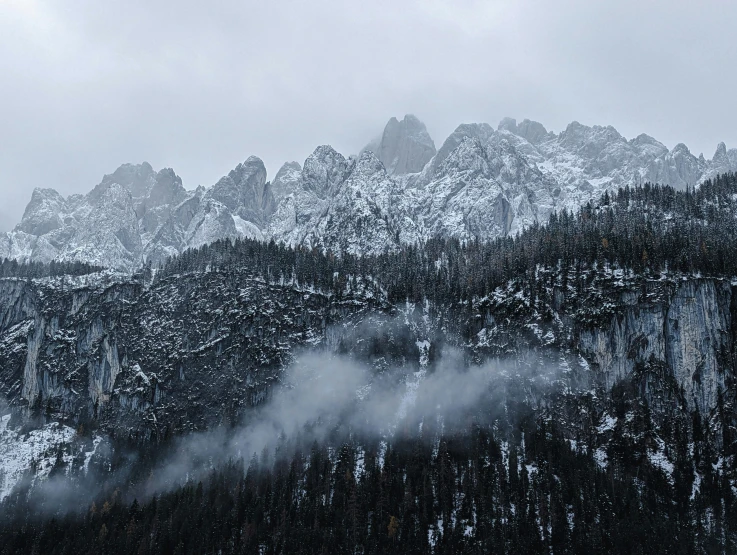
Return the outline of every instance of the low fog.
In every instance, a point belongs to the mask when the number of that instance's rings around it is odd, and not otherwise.
[[[184,484],[204,480],[212,471],[229,463],[244,464],[244,472],[254,458],[261,464],[271,465],[280,457],[289,458],[298,450],[304,453],[314,442],[335,448],[346,442],[366,446],[412,438],[433,442],[442,434],[464,434],[470,432],[474,424],[514,426],[514,407],[521,404],[536,410],[544,401],[546,392],[568,381],[557,364],[544,363],[536,353],[520,354],[514,359],[495,359],[479,365],[468,365],[460,351],[445,347],[439,357],[429,365],[411,365],[378,370],[351,358],[327,352],[306,351],[297,355],[263,403],[245,414],[239,426],[223,426],[177,438],[171,446],[144,462],[141,451],[122,449],[105,440],[98,445],[87,475],[57,473],[39,481],[28,475],[21,485],[21,491],[32,485],[30,498],[39,516],[88,508],[93,501],[121,496],[128,501],[146,499]],[[133,479],[134,469],[142,464],[146,469],[147,478],[142,483]],[[418,344],[423,362],[427,362],[427,344]],[[117,460],[113,467],[106,461]]]
[[[233,430],[218,430],[186,436],[179,441],[174,454],[155,470],[147,486],[148,494],[167,489],[188,480],[196,480],[219,465],[232,460],[242,460],[247,464],[255,456],[261,462],[273,462],[275,456],[288,456],[297,443],[303,447],[315,442],[368,441],[391,440],[395,437],[422,437],[432,442],[437,431],[466,433],[471,423],[481,418],[489,422],[501,416],[510,401],[522,401],[535,405],[541,394],[558,378],[559,368],[525,363],[522,356],[518,361],[494,360],[481,365],[466,366],[458,352],[447,348],[438,362],[430,368],[406,367],[377,374],[368,366],[346,357],[325,353],[307,353],[298,357],[286,372],[282,384],[274,389],[268,401],[248,416],[247,422]]]

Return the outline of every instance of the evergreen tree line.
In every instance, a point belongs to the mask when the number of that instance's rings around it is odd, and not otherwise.
[[[210,553],[306,554],[322,553],[403,554],[515,553],[646,554],[735,553],[737,526],[737,504],[729,483],[707,460],[711,444],[701,422],[675,417],[667,431],[673,444],[675,466],[670,476],[649,464],[644,454],[654,435],[646,406],[637,409],[628,425],[639,434],[618,433],[606,449],[608,463],[603,469],[590,451],[565,440],[557,425],[545,418],[526,419],[506,435],[493,426],[473,424],[466,433],[444,434],[428,426],[425,437],[401,435],[388,443],[347,441],[333,447],[316,443],[274,462],[253,456],[248,465],[233,461],[198,483],[192,482],[143,502],[124,502],[118,491],[90,505],[83,513],[43,519],[33,518],[25,501],[17,495],[3,506],[5,517],[0,525],[0,554],[41,553],[49,555],[83,553],[197,554]]]
[[[28,278],[37,278],[63,276],[80,276],[102,271],[103,268],[76,261],[74,262],[68,262],[52,261],[48,263],[33,261],[20,262],[15,259],[4,258],[0,263],[0,277],[5,278],[11,277]]]
[[[334,293],[339,296],[368,289],[380,292],[391,302],[429,300],[454,302],[480,298],[514,278],[533,275],[539,266],[579,271],[607,266],[633,271],[639,275],[657,274],[663,271],[720,276],[737,275],[737,175],[732,173],[709,180],[695,190],[678,191],[669,186],[647,184],[622,188],[615,194],[605,193],[598,203],[588,203],[575,212],[553,213],[546,225],[535,224],[518,235],[489,241],[465,241],[437,238],[415,245],[406,245],[377,256],[356,256],[300,246],[293,248],[281,244],[244,239],[218,241],[169,259],[156,273],[158,279],[193,271],[245,269],[270,282],[288,283]]]

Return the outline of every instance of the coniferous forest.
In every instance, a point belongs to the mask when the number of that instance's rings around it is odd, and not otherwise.
[[[212,469],[204,476],[146,496],[134,487],[149,478],[155,453],[175,448],[172,438],[159,438],[143,446],[126,481],[102,488],[81,506],[69,510],[42,497],[29,482],[15,490],[0,506],[0,553],[70,554],[75,553],[257,553],[262,554],[507,553],[648,554],[737,553],[737,438],[734,378],[727,375],[715,409],[707,415],[688,407],[676,386],[666,395],[652,393],[653,364],[608,388],[596,383],[584,395],[559,388],[529,403],[530,393],[502,401],[493,396],[463,415],[463,426],[446,427],[436,422],[412,422],[389,438],[375,438],[351,430],[316,441],[286,437],[275,455],[250,453]],[[514,290],[547,319],[555,316],[543,309],[560,289],[568,294],[566,302],[583,306],[614,268],[641,285],[644,299],[648,282],[676,276],[731,278],[737,275],[737,175],[727,174],[686,192],[651,184],[621,189],[581,208],[577,213],[561,212],[515,236],[490,242],[437,239],[371,258],[246,240],[222,241],[183,253],[158,268],[146,267],[135,278],[145,285],[164,283],[190,273],[248,273],[269,284],[289,284],[324,293],[334,299],[369,298],[392,304],[429,302],[459,311],[475,311],[495,292],[514,284]],[[1,274],[35,277],[93,272],[96,268],[27,266],[4,262]],[[611,430],[581,416],[593,407],[614,417]],[[67,472],[72,483],[104,477],[93,468],[86,477]],[[607,437],[602,447],[593,448],[595,433]],[[66,473],[61,455],[53,472]],[[109,464],[131,464],[129,458]]]
[[[737,516],[737,500],[730,484],[711,467],[710,451],[716,446],[703,436],[700,423],[675,422],[671,434],[674,448],[678,450],[672,479],[646,464],[644,453],[648,441],[653,441],[653,427],[642,407],[637,412],[638,438],[612,442],[608,454],[611,464],[603,471],[591,455],[571,447],[551,422],[526,420],[505,440],[493,429],[473,425],[463,435],[439,436],[434,443],[424,438],[399,438],[392,444],[345,442],[336,448],[315,444],[272,464],[261,463],[255,455],[247,464],[240,460],[213,471],[207,478],[145,500],[124,501],[120,490],[114,490],[82,511],[53,516],[31,513],[21,491],[2,507],[7,516],[0,528],[1,553],[79,553],[90,549],[98,553],[607,553],[734,553]],[[693,483],[697,471],[700,483]]]

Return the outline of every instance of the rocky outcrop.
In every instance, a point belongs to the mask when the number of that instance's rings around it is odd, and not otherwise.
[[[125,164],[103,179],[89,194],[64,198],[52,189],[35,189],[22,220],[12,232],[0,235],[0,257],[42,261],[80,261],[132,271],[148,261],[155,265],[178,253],[219,239],[245,237],[358,254],[376,253],[436,237],[489,240],[516,233],[533,224],[546,221],[553,210],[575,211],[590,200],[596,202],[605,191],[649,181],[669,184],[678,189],[692,187],[721,173],[737,170],[737,150],[720,143],[711,161],[693,155],[683,143],[670,149],[644,133],[629,141],[611,126],[589,126],[573,121],[561,134],[548,131],[540,122],[504,118],[496,130],[487,124],[462,124],[436,150],[424,125],[410,114],[400,121],[392,117],[380,138],[366,147],[359,157],[346,158],[328,145],[319,146],[302,165],[295,162],[285,164],[270,183],[263,162],[252,155],[211,187],[188,192],[171,168],[157,172],[148,164]]]
[[[128,433],[145,438],[164,432],[200,429],[236,417],[265,397],[295,348],[355,343],[341,339],[351,332],[350,322],[380,316],[386,308],[378,299],[349,298],[337,302],[326,295],[304,291],[296,287],[269,285],[245,272],[210,272],[168,278],[147,289],[134,280],[104,274],[76,278],[37,280],[31,283],[13,279],[0,280],[0,394],[23,420],[39,414],[68,421],[75,426],[92,420],[114,434]],[[339,321],[347,325],[331,331],[332,324]]]
[[[634,381],[655,406],[663,392],[707,416],[716,408],[720,392],[729,393],[735,384],[737,288],[724,280],[694,278],[657,281],[638,280],[602,288],[599,294],[584,300],[567,297],[557,288],[549,300],[551,313],[544,318],[514,286],[472,304],[391,305],[372,295],[339,298],[289,285],[272,285],[241,270],[173,275],[146,288],[134,280],[102,274],[77,278],[54,278],[29,282],[12,279],[0,280],[0,393],[23,418],[46,413],[76,426],[91,419],[111,432],[150,437],[165,431],[184,431],[203,428],[238,416],[265,397],[296,349],[320,348],[349,353],[382,369],[418,360],[417,341],[430,341],[434,353],[448,345],[476,363],[502,356],[524,366],[532,356],[552,375],[571,381],[571,368],[578,368],[577,383],[587,390],[599,382],[607,390],[624,380]],[[361,164],[380,163],[369,152]],[[370,339],[377,332],[385,333],[381,341]]]
[[[275,208],[284,198],[297,191],[302,169],[299,163],[295,162],[288,162],[283,165],[277,173],[270,185],[271,192],[273,199],[273,206],[270,211],[271,214]]]
[[[266,186],[266,169],[262,161],[255,156],[251,156],[244,163],[240,164],[226,176],[220,179],[205,195],[205,200],[212,199],[227,207],[230,213],[258,226],[263,226],[265,222],[264,208],[272,203],[270,190]]]
[[[734,335],[737,330],[732,317],[732,308],[737,290],[727,281],[708,279],[690,279],[666,285],[652,285],[644,295],[631,291],[621,292],[606,309],[612,315],[603,317],[597,326],[584,326],[580,331],[578,345],[581,351],[597,365],[609,387],[637,371],[658,365],[665,367],[691,409],[697,408],[705,415],[716,407],[719,390],[724,391],[729,381],[735,379],[734,360],[735,350]]]
[[[434,142],[428,133],[424,124],[414,115],[407,115],[400,121],[392,117],[386,125],[381,137],[364,148],[363,152],[372,150],[390,174],[401,175],[420,172],[436,153]]]
[[[713,176],[708,171],[709,164],[704,160],[695,157],[684,144],[680,143],[664,155],[652,160],[644,176],[644,180],[648,180],[652,182],[668,184],[677,189],[684,189],[695,186],[703,180]]]
[[[65,200],[58,192],[53,189],[47,189],[35,188],[32,194],[31,200],[26,208],[21,222],[16,226],[16,230],[35,236],[43,235],[53,231],[64,225],[60,215],[64,206]]]

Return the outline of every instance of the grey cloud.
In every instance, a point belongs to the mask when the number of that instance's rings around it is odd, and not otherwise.
[[[345,154],[359,152],[391,116],[418,115],[438,145],[461,122],[490,122],[494,127],[503,116],[534,119],[559,132],[573,119],[588,124],[612,124],[629,139],[644,131],[671,147],[681,141],[710,158],[720,140],[737,147],[737,113],[730,109],[735,82],[731,71],[737,52],[731,31],[737,5],[724,2],[575,2],[443,0],[356,2],[263,2],[230,0],[214,3],[179,1],[9,0],[0,4],[0,189],[3,195],[0,229],[7,230],[17,222],[34,186],[54,187],[64,194],[87,191],[121,163],[147,160],[156,168],[172,166],[190,190],[200,184],[211,185],[251,154],[264,159],[271,178],[286,160],[303,160],[317,145],[329,143]]]

